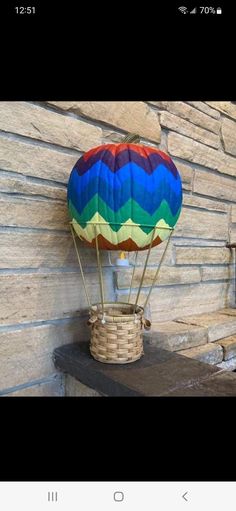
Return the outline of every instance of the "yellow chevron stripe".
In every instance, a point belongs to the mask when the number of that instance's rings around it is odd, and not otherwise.
[[[96,224],[100,222],[107,224],[105,225],[97,225],[97,234],[102,234],[103,237],[113,244],[117,244],[125,241],[130,238],[141,248],[147,245],[151,242],[153,231],[148,234],[144,233],[142,229],[134,224],[133,219],[128,219],[121,227],[117,232],[113,231],[104,219],[99,213],[95,213],[95,215],[91,218],[90,222]],[[73,217],[72,223],[75,230],[78,236],[81,236],[85,239],[90,242],[95,238],[95,232],[94,225],[87,224],[85,228],[81,227]],[[158,235],[162,241],[168,238],[171,231],[166,229],[171,227],[162,219],[156,224],[156,231],[154,240]],[[165,229],[161,229],[164,227]]]

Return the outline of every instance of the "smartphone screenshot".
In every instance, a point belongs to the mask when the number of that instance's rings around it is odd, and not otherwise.
[[[0,509],[26,511],[93,511],[170,510],[233,509],[236,485],[232,462],[234,458],[234,415],[236,391],[236,101],[234,69],[234,7],[222,2],[175,2],[157,5],[88,4],[35,1],[3,4],[1,18],[3,40],[0,88],[0,429],[3,450],[0,472]]]

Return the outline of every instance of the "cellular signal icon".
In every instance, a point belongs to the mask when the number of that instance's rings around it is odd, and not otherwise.
[[[195,7],[191,12],[190,10],[190,14],[196,14],[197,12],[197,8]]]
[[[186,14],[188,12],[187,7],[183,6],[179,7],[178,10],[184,14]]]

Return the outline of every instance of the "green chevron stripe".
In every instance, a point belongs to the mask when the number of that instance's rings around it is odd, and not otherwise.
[[[143,224],[156,225],[159,220],[164,219],[169,226],[174,227],[180,215],[181,206],[175,216],[173,216],[166,200],[163,200],[157,211],[152,215],[150,215],[137,204],[133,199],[129,199],[126,204],[119,209],[116,213],[108,207],[106,203],[96,194],[86,206],[80,216],[70,200],[69,202],[69,210],[71,218],[74,218],[84,228],[86,225],[97,212],[110,224],[113,222],[124,224],[130,217],[135,223],[139,224],[145,233],[149,233],[153,229],[146,227],[142,227]],[[120,226],[111,225],[112,230],[116,232],[120,229]]]

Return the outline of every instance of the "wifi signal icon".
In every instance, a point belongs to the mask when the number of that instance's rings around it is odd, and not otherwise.
[[[183,6],[179,7],[178,10],[184,14],[186,14],[188,12],[187,7]]]

